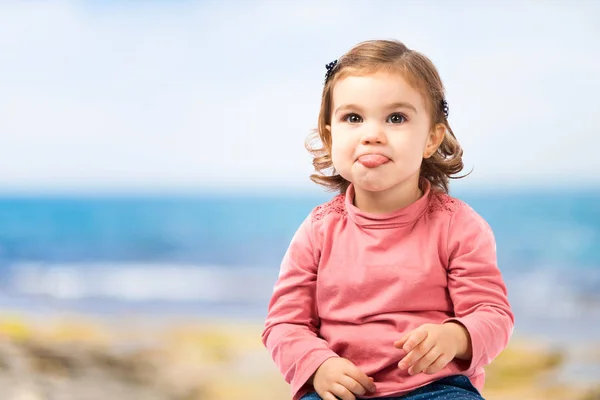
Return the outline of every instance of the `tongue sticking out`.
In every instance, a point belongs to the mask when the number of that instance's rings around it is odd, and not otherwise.
[[[363,165],[368,168],[374,168],[386,163],[390,160],[389,159],[382,155],[373,154],[369,155],[366,155],[359,157],[358,162],[359,162]]]

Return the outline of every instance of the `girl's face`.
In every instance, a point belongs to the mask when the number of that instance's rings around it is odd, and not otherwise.
[[[332,141],[331,151],[332,161],[336,172],[353,184],[357,195],[361,192],[380,192],[418,185],[420,169],[423,158],[431,156],[437,149],[443,138],[445,130],[442,125],[432,129],[431,118],[421,94],[416,90],[399,73],[378,72],[370,75],[345,77],[335,84],[332,95],[332,115],[330,129]]]

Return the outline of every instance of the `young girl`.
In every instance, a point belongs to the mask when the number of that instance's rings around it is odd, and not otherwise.
[[[485,367],[507,346],[515,322],[507,297],[507,291],[497,264],[495,240],[488,224],[467,204],[448,195],[448,179],[463,169],[462,151],[448,123],[448,109],[439,73],[428,58],[396,41],[370,41],[361,43],[327,67],[317,131],[322,147],[313,150],[316,173],[310,179],[340,193],[329,202],[315,208],[300,226],[285,255],[270,304],[262,340],[291,389],[293,399],[353,400],[357,398],[430,399],[481,399]]]

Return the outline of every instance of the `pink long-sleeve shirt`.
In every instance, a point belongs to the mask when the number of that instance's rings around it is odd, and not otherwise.
[[[455,374],[465,374],[480,391],[484,383],[484,369],[506,346],[513,331],[514,319],[507,297],[507,291],[497,264],[495,240],[490,226],[467,204],[446,194],[433,190],[427,185],[421,198],[403,209],[386,215],[364,213],[353,205],[354,188],[351,184],[346,192],[315,208],[299,227],[282,261],[280,272],[270,303],[262,340],[287,383],[291,386],[292,398],[296,400],[313,389],[307,382],[321,364],[329,358],[338,356],[348,359],[375,381],[377,391],[364,397],[399,396],[442,377]],[[405,334],[425,323],[443,323],[452,320],[462,323],[470,334],[473,358],[468,362],[456,360],[434,375],[420,374],[411,376],[396,365],[406,353],[394,347],[393,343]]]

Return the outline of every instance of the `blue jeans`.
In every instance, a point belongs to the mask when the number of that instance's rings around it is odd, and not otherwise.
[[[484,400],[478,390],[474,387],[466,376],[456,375],[440,379],[427,385],[417,389],[401,397],[394,397],[378,398],[382,400]],[[303,396],[300,400],[323,400],[314,391]]]

